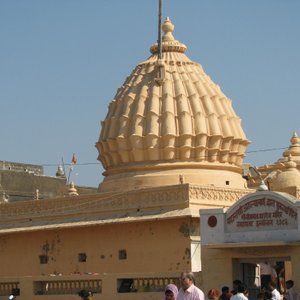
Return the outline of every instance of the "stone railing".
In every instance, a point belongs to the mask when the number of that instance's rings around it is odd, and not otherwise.
[[[143,292],[163,292],[165,288],[168,284],[172,283],[178,286],[180,285],[179,278],[180,277],[149,277],[151,278],[145,277],[140,277],[136,278],[137,277],[133,278],[117,279],[118,287],[118,291],[119,293],[130,292],[145,293]]]
[[[77,294],[80,290],[85,289],[92,292],[93,294],[97,294],[102,292],[102,281],[98,279],[99,280],[52,280],[34,281],[33,284],[34,295],[66,295],[68,294],[73,295]]]
[[[13,289],[19,289],[20,287],[20,282],[18,281],[13,281],[1,282],[0,280],[0,296],[9,296],[12,292]]]
[[[94,299],[107,300],[161,300],[165,286],[171,282],[179,286],[180,273],[171,273],[160,273],[156,274],[150,273],[135,273],[111,274],[107,273],[90,275],[62,275],[52,276],[46,275],[42,276],[28,276],[13,278],[0,277],[0,296],[8,297],[14,288],[19,289],[20,295],[16,298],[19,300],[26,300],[30,299],[41,300],[45,299],[52,300],[60,299],[69,300],[76,299],[78,292],[83,289],[90,291],[94,294]]]

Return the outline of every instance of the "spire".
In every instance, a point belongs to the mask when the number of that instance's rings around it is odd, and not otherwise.
[[[283,153],[283,157],[288,158],[290,154],[291,155],[292,155],[294,159],[296,159],[298,162],[300,155],[300,140],[297,134],[297,132],[293,132],[293,134],[290,140],[291,143],[288,149]]]
[[[293,132],[293,135],[291,139],[290,138],[291,146],[299,145],[300,140],[297,134],[297,132]]]
[[[174,26],[171,21],[169,17],[167,17],[162,27],[162,28],[164,32],[163,41],[173,41],[175,40],[173,35],[172,33],[174,30]]]
[[[162,37],[161,49],[162,53],[165,52],[178,52],[183,53],[186,51],[187,47],[183,44],[176,40],[173,35],[174,27],[174,26],[169,17],[168,16],[162,26],[162,31],[163,29],[164,34]],[[158,54],[158,59],[159,57],[159,47],[158,43],[156,43],[150,47],[150,52],[153,54]]]

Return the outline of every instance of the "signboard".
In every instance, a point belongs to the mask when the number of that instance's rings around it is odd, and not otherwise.
[[[289,203],[286,201],[264,197],[256,199],[251,198],[230,210],[226,213],[225,224],[226,232],[247,231],[253,231],[276,230],[297,228],[297,210],[293,203]]]

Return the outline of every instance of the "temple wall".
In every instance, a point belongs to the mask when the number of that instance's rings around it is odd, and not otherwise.
[[[189,269],[191,264],[190,253],[191,241],[189,232],[198,229],[196,225],[192,225],[189,219],[177,219],[179,220],[137,222],[124,224],[116,224],[55,230],[43,230],[21,233],[0,235],[0,276],[31,276],[57,274],[95,273],[136,272],[148,272],[179,271]],[[48,263],[40,263],[40,256],[44,256],[44,259],[48,259]],[[87,260],[82,262],[79,260]]]

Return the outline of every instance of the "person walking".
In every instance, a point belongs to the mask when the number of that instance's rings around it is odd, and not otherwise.
[[[164,300],[176,300],[177,298],[178,293],[178,289],[176,285],[174,284],[168,284],[165,289],[165,295],[163,299]]]
[[[177,296],[176,300],[205,300],[205,296],[202,290],[195,286],[195,281],[194,276],[192,272],[185,272],[181,274],[181,287]]]

